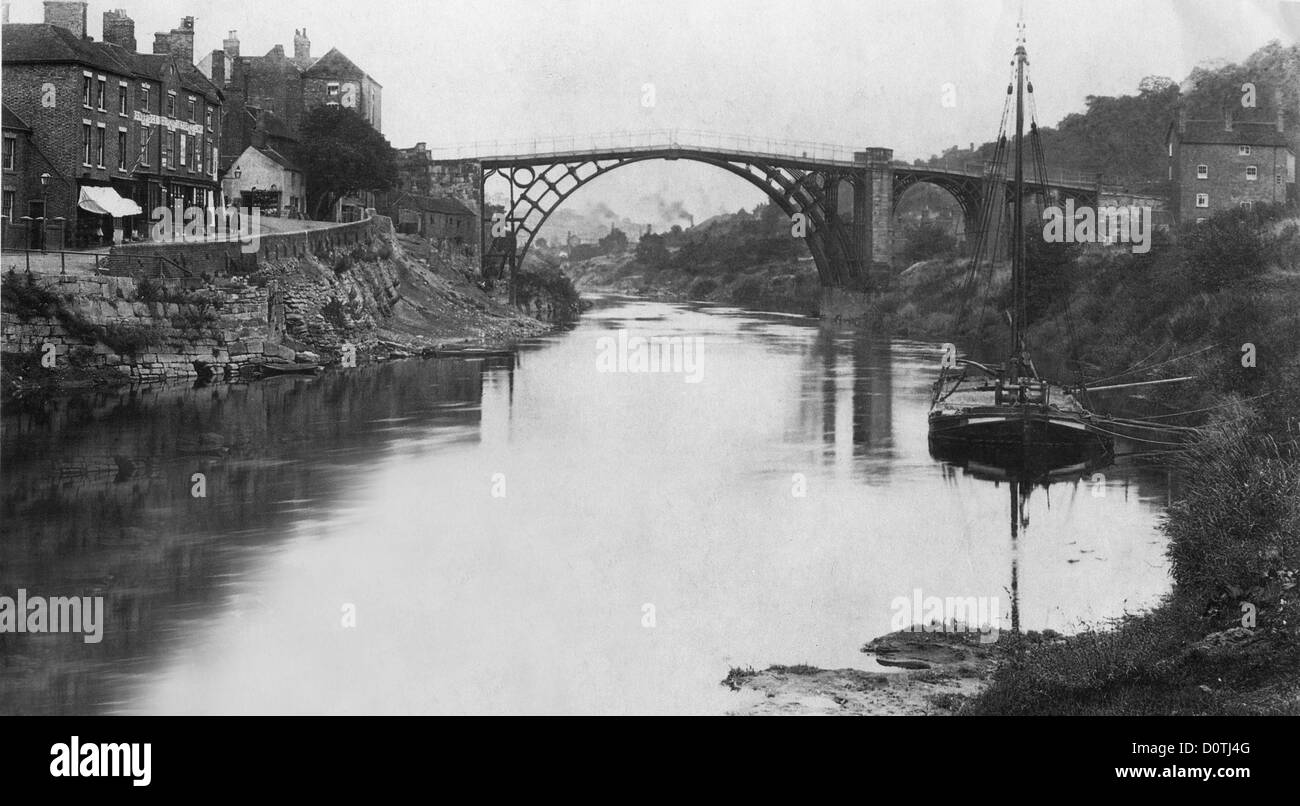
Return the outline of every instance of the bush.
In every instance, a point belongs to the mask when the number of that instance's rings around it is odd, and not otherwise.
[[[115,323],[95,328],[97,339],[111,348],[117,353],[123,355],[139,355],[145,348],[162,342],[161,334],[156,328],[145,325],[128,325]]]
[[[147,277],[140,277],[137,282],[135,293],[136,301],[147,303],[151,303],[165,301],[168,295],[164,284],[160,281],[153,280]]]
[[[955,253],[957,246],[957,239],[940,225],[934,222],[922,222],[906,229],[903,256],[908,263],[913,263]]]
[[[55,315],[60,307],[60,299],[56,293],[39,284],[34,275],[27,273],[24,280],[20,280],[12,268],[5,275],[0,286],[0,299],[3,303],[3,310],[24,321],[36,317],[47,317]]]
[[[322,315],[326,322],[331,325],[337,330],[341,332],[346,331],[349,326],[343,302],[337,298],[333,297],[321,308]]]
[[[744,276],[731,288],[729,296],[734,303],[743,306],[752,306],[759,305],[766,296],[763,284],[757,277]]]
[[[699,278],[690,286],[689,295],[692,299],[707,299],[718,287],[717,281],[711,278]]]

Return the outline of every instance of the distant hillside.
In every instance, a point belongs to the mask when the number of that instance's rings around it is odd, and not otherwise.
[[[1180,85],[1168,77],[1148,76],[1139,83],[1137,95],[1086,97],[1086,112],[1067,115],[1056,127],[1041,127],[1041,136],[1049,164],[1081,171],[1102,171],[1109,181],[1125,184],[1161,183],[1166,180],[1165,138],[1169,124],[1176,119],[1179,102],[1185,104],[1189,119],[1218,120],[1229,110],[1236,120],[1275,120],[1277,105],[1274,91],[1280,91],[1285,127],[1300,152],[1300,44],[1285,46],[1275,40],[1256,51],[1241,64],[1198,66]],[[996,143],[989,141],[973,150],[954,147],[920,164],[991,160]],[[1255,85],[1254,108],[1243,107],[1243,83]],[[1049,91],[1040,84],[1039,91]]]

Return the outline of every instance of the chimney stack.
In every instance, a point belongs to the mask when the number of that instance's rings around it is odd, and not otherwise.
[[[1187,111],[1185,103],[1180,102],[1178,106],[1177,119],[1177,131],[1180,135],[1184,135],[1186,132],[1187,118]]]
[[[122,8],[103,12],[103,41],[123,48],[131,53],[135,53],[137,49],[137,42],[135,36],[135,25],[133,20]]]
[[[1284,108],[1282,92],[1280,88],[1275,88],[1274,93],[1274,100],[1276,111],[1276,130],[1280,133],[1284,133]]]
[[[227,83],[227,76],[225,60],[226,55],[224,50],[217,50],[211,51],[211,74],[209,78],[216,87],[224,87]]]
[[[44,23],[64,28],[70,31],[79,38],[85,38],[87,30],[87,3],[83,0],[44,0]]]
[[[224,51],[227,57],[232,60],[240,57],[240,44],[236,30],[230,30],[228,36],[223,42]]]
[[[294,58],[297,60],[310,60],[310,54],[311,44],[307,34],[307,30],[304,28],[300,31],[295,30],[294,45]]]
[[[180,26],[166,33],[160,32],[156,33],[153,48],[153,54],[169,54],[175,58],[188,64],[193,64],[194,20],[193,16],[183,17]]]

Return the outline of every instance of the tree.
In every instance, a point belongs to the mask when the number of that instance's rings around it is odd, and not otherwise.
[[[641,237],[636,247],[635,254],[637,262],[646,267],[658,270],[666,267],[670,259],[670,254],[665,243],[664,236],[652,233],[647,233]]]
[[[910,263],[926,260],[955,252],[957,245],[956,238],[937,222],[923,221],[907,228],[905,246],[903,256]]]
[[[350,194],[366,191],[384,191],[396,186],[398,179],[395,153],[388,141],[357,113],[349,108],[324,106],[313,109],[301,125],[299,161],[306,175],[308,204],[317,220],[339,199]]]
[[[607,235],[599,239],[599,245],[602,254],[610,254],[624,251],[628,244],[628,239],[626,233],[614,226],[611,226],[611,232]]]

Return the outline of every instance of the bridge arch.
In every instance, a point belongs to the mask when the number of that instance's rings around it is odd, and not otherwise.
[[[891,218],[896,218],[901,202],[907,192],[921,185],[929,185],[941,189],[954,199],[962,213],[965,239],[969,242],[986,226],[982,219],[984,211],[986,183],[982,178],[936,171],[932,172],[913,170],[911,171],[895,171],[893,187],[894,191]]]
[[[788,218],[800,213],[806,216],[805,241],[813,257],[823,286],[845,286],[858,277],[856,246],[850,224],[842,220],[837,208],[840,183],[860,181],[852,172],[780,164],[752,157],[736,158],[684,149],[666,148],[608,157],[594,155],[563,160],[482,160],[480,199],[488,181],[494,177],[504,178],[511,188],[511,201],[506,216],[510,235],[485,242],[484,270],[503,274],[513,250],[515,265],[521,264],[538,233],[554,211],[580,188],[597,178],[623,166],[650,161],[688,160],[716,167],[738,176],[762,191]]]

